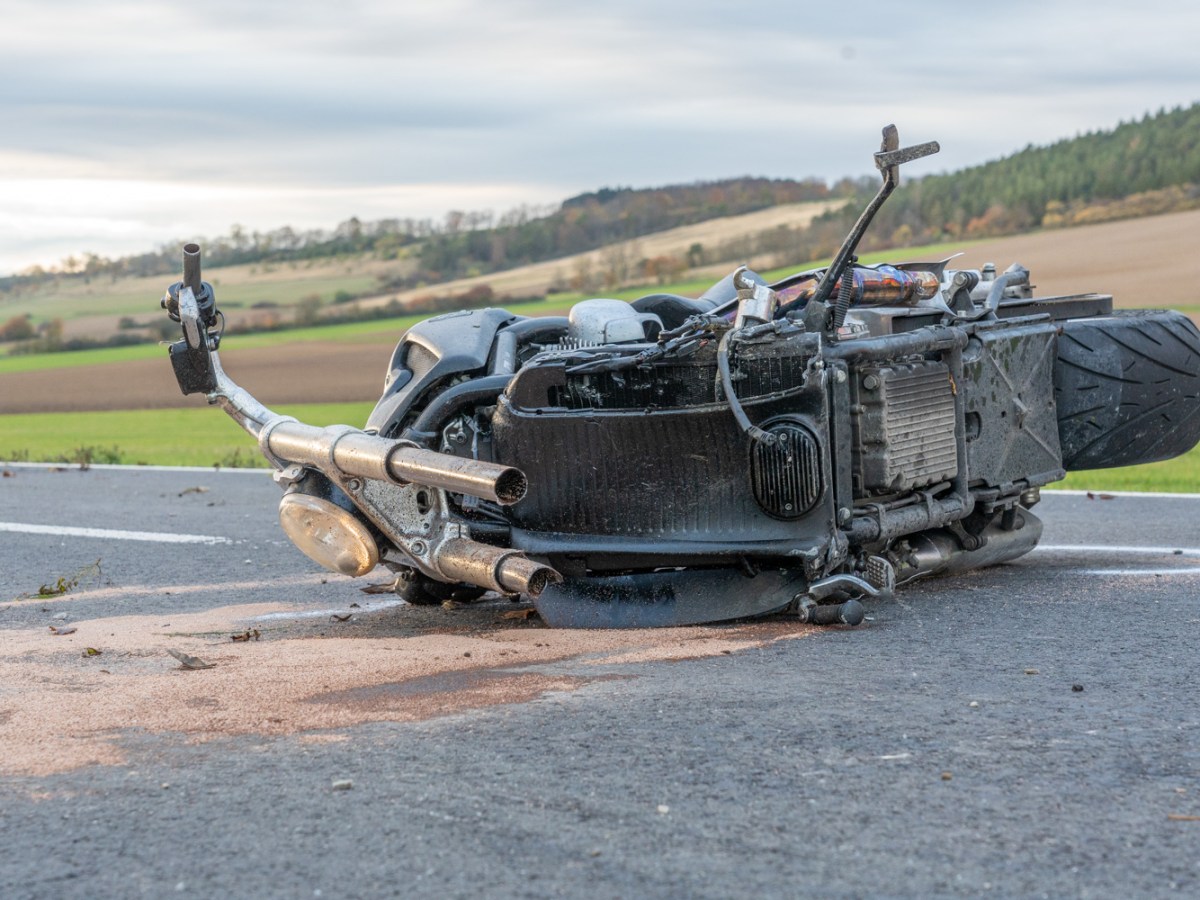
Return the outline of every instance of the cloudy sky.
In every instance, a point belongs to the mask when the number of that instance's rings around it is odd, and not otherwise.
[[[608,0],[584,3],[538,0],[161,2],[0,0],[0,274],[88,250],[110,256],[139,251],[186,237],[227,232],[233,222],[252,229],[330,227],[349,217],[440,217],[450,209],[507,209],[522,203],[541,205],[605,185],[648,186],[746,174],[833,178],[869,172],[881,125],[895,121],[906,144],[937,138],[943,153],[910,166],[911,173],[953,169],[1169,107],[1200,101],[1200,8],[1174,1],[1041,0],[1004,3],[756,0]]]

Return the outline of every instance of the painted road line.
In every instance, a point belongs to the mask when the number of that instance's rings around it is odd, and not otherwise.
[[[1115,577],[1129,577],[1174,576],[1178,575],[1189,576],[1200,576],[1200,566],[1190,568],[1168,568],[1160,569],[1142,568],[1130,569],[1110,568],[1088,569],[1079,570],[1084,574],[1094,576]]]
[[[257,590],[278,587],[292,587],[324,583],[338,577],[334,575],[306,574],[265,579],[218,582],[199,584],[175,584],[116,586],[72,592],[50,600],[91,600],[117,597],[158,596],[168,594],[172,596],[226,591]]]
[[[105,471],[139,471],[218,474],[248,474],[263,477],[268,476],[275,470],[264,467],[253,467],[249,468],[237,467],[149,465],[103,464],[95,463],[89,464],[86,469],[75,463],[59,462],[55,463],[43,462],[12,462],[0,461],[4,467],[16,469],[82,471],[94,470]]]
[[[203,544],[212,545],[234,543],[228,538],[216,536],[180,533],[164,533],[64,526],[55,526],[8,522],[0,522],[0,532],[48,535],[66,537],[72,537],[182,544]]]
[[[1030,552],[1085,553],[1147,555],[1171,555],[1193,557],[1200,557],[1200,549],[1193,548],[1164,546],[1099,545],[1052,545],[1038,545]]]
[[[1089,490],[1077,489],[1059,489],[1043,488],[1041,492],[1045,495],[1062,496],[1090,496],[1095,499],[1103,500],[1109,498],[1140,498],[1200,500],[1200,493],[1147,492],[1094,489]]]
[[[343,616],[349,613],[356,615],[407,605],[407,601],[401,599],[370,602],[362,604],[360,608],[349,610],[344,606],[326,609],[278,612],[264,614],[253,617],[246,621],[262,622],[278,620],[287,620],[313,618],[324,618],[331,615],[339,615]]]

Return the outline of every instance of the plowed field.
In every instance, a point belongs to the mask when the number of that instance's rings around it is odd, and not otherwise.
[[[993,260],[1001,271],[1015,260],[1030,268],[1039,295],[1095,291],[1113,294],[1119,307],[1177,307],[1194,314],[1200,309],[1200,254],[1195,253],[1200,235],[1200,210],[1001,239],[970,247],[955,265],[972,268]],[[395,337],[389,334],[374,342],[315,342],[226,352],[223,362],[232,377],[269,405],[310,402],[366,401],[377,398]],[[179,395],[164,351],[162,360],[143,360],[54,370],[0,375],[0,413],[160,408],[201,405],[202,399]],[[909,253],[897,252],[897,259],[911,258]]]

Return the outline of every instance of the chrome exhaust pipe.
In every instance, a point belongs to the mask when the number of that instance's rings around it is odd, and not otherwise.
[[[439,453],[402,442],[383,438],[346,426],[314,427],[282,416],[267,423],[258,436],[261,449],[270,460],[311,466],[329,474],[402,483],[413,483],[477,497],[511,506],[525,496],[528,481],[521,471],[512,467]]]
[[[437,552],[435,563],[439,572],[449,581],[467,583],[504,593],[522,593],[537,598],[548,585],[562,582],[562,576],[553,568],[533,561],[523,556],[519,551],[502,549],[464,538],[454,538],[443,543]]]

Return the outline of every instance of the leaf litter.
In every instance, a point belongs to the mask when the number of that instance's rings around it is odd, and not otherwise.
[[[181,664],[181,668],[187,670],[196,670],[214,668],[215,664],[207,662],[199,658],[168,647],[167,652],[178,660]]]

